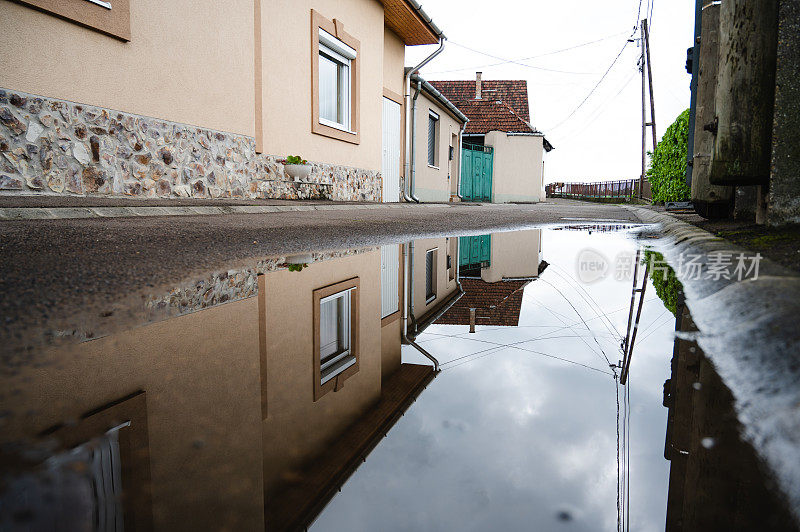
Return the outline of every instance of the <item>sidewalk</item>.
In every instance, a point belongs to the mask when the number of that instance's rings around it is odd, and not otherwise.
[[[339,210],[390,209],[418,207],[418,204],[406,203],[344,202],[297,200],[175,199],[156,198],[146,199],[99,197],[10,196],[12,197],[0,197],[0,220],[28,220],[137,217],[242,214]],[[424,204],[426,206],[447,207],[458,206],[458,203]]]

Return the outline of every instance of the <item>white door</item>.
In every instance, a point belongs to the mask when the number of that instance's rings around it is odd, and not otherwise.
[[[386,245],[381,247],[381,319],[399,310],[399,245]]]
[[[401,120],[401,105],[389,99],[384,97],[382,116],[383,125],[382,138],[382,154],[383,202],[399,202],[400,175]]]

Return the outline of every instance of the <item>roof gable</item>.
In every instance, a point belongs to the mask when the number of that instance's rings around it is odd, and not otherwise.
[[[482,80],[482,99],[475,99],[476,80],[465,81],[430,81],[432,85],[459,108],[470,119],[465,132],[477,134],[493,131],[520,132],[537,132],[530,124],[530,115],[526,80]]]
[[[489,283],[479,279],[460,279],[465,295],[435,322],[439,324],[468,325],[470,320],[470,308],[476,309],[476,325],[518,326],[524,287],[529,284],[530,280],[504,281]]]

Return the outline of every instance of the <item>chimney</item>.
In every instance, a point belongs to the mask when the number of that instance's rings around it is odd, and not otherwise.
[[[475,98],[478,99],[482,99],[482,72],[476,72],[476,94]]]

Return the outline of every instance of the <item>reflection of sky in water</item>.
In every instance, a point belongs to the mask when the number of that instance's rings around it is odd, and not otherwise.
[[[476,340],[505,344],[543,337],[519,346],[564,358],[606,371],[607,366],[577,315],[556,289],[538,280],[525,287],[519,328],[478,327],[478,332],[469,336],[467,326],[433,325],[417,340],[444,364],[443,370],[318,518],[313,528],[323,530],[616,530],[616,409],[614,380],[608,375],[531,352],[507,348],[447,364],[443,363],[493,346]],[[648,286],[631,373],[631,530],[664,530],[669,463],[662,457],[667,410],[662,407],[662,384],[669,375],[674,320]],[[552,264],[541,277],[565,294],[584,317],[612,363],[619,359],[618,343],[595,314],[562,276],[575,276],[576,253],[587,246],[599,250],[612,261],[617,252],[634,250],[634,243],[623,235],[543,230],[543,259]],[[630,281],[618,282],[611,277],[584,287],[621,332],[625,329],[630,299]],[[406,362],[427,363],[412,349],[404,345],[403,354]],[[566,511],[572,520],[558,518]]]

